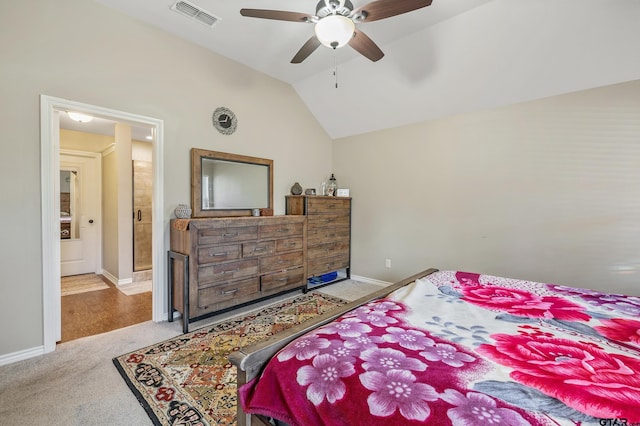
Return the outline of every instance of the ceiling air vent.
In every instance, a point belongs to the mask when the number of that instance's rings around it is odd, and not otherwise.
[[[221,19],[193,4],[189,2],[183,0],[179,0],[171,6],[171,9],[175,11],[191,18],[197,21],[210,27],[213,27]]]

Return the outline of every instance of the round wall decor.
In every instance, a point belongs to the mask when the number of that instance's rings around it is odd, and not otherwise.
[[[234,133],[237,127],[237,119],[234,113],[229,109],[225,107],[217,107],[212,116],[213,126],[222,134],[226,135],[230,135]]]

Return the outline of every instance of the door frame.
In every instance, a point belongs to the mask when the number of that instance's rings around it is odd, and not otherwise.
[[[55,351],[57,341],[61,340],[60,250],[58,229],[59,199],[56,194],[60,187],[59,168],[60,158],[59,123],[59,112],[71,110],[126,123],[140,123],[154,128],[155,135],[152,152],[153,173],[152,226],[152,244],[154,248],[152,258],[153,277],[152,298],[152,320],[157,323],[167,318],[166,306],[167,290],[165,284],[165,260],[164,223],[163,212],[164,208],[163,191],[163,120],[40,94],[41,166],[41,195],[43,304],[42,309],[44,353]]]

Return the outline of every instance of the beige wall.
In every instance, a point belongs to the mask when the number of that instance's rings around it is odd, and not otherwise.
[[[152,145],[150,142],[146,142],[133,140],[132,143],[132,160],[137,160],[141,161],[152,162],[153,158],[152,153]]]
[[[607,291],[640,295],[640,80],[491,110],[477,112],[334,141],[334,168],[341,187],[350,187],[353,200],[353,274],[392,281],[430,266],[446,269],[458,269],[511,277],[589,287]],[[385,269],[386,258],[392,259],[392,269]]]
[[[133,178],[131,127],[126,124],[119,123],[115,125],[115,132],[116,148],[115,153],[117,157],[117,207],[118,225],[117,229],[118,241],[117,249],[118,257],[117,270],[110,272],[121,282],[132,279],[133,273],[133,229],[131,220],[133,209],[132,183]]]
[[[110,149],[103,154],[102,161],[102,269],[108,273],[114,278],[118,279],[118,264],[119,260],[118,247],[119,236],[118,231],[119,224],[118,211],[118,157],[115,149]]]
[[[2,296],[0,303],[0,356],[36,349],[43,345],[41,216],[40,193],[40,127],[39,98],[42,94],[164,120],[164,204],[161,208],[165,223],[165,251],[168,246],[168,224],[175,205],[190,200],[189,149],[195,147],[274,159],[275,168],[275,212],[284,214],[284,196],[296,180],[304,186],[317,186],[331,169],[331,141],[290,86],[141,23],[92,1],[74,0],[29,0],[7,4],[0,16],[0,200],[5,207],[1,210],[0,233],[6,243],[0,246]],[[211,115],[217,106],[231,107],[239,119],[238,131],[232,136],[222,136],[211,126]]]
[[[94,134],[90,134],[78,131],[64,129],[60,129],[60,143],[61,149],[65,149],[79,151],[93,152],[98,153],[102,152],[113,144],[114,144],[114,137],[110,136]]]

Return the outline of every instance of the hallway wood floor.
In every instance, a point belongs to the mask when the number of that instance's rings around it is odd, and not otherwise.
[[[110,331],[147,321],[152,320],[152,293],[148,292],[127,296],[121,292],[103,276],[98,276],[110,287],[107,289],[63,296],[61,297],[62,339],[60,343]]]

